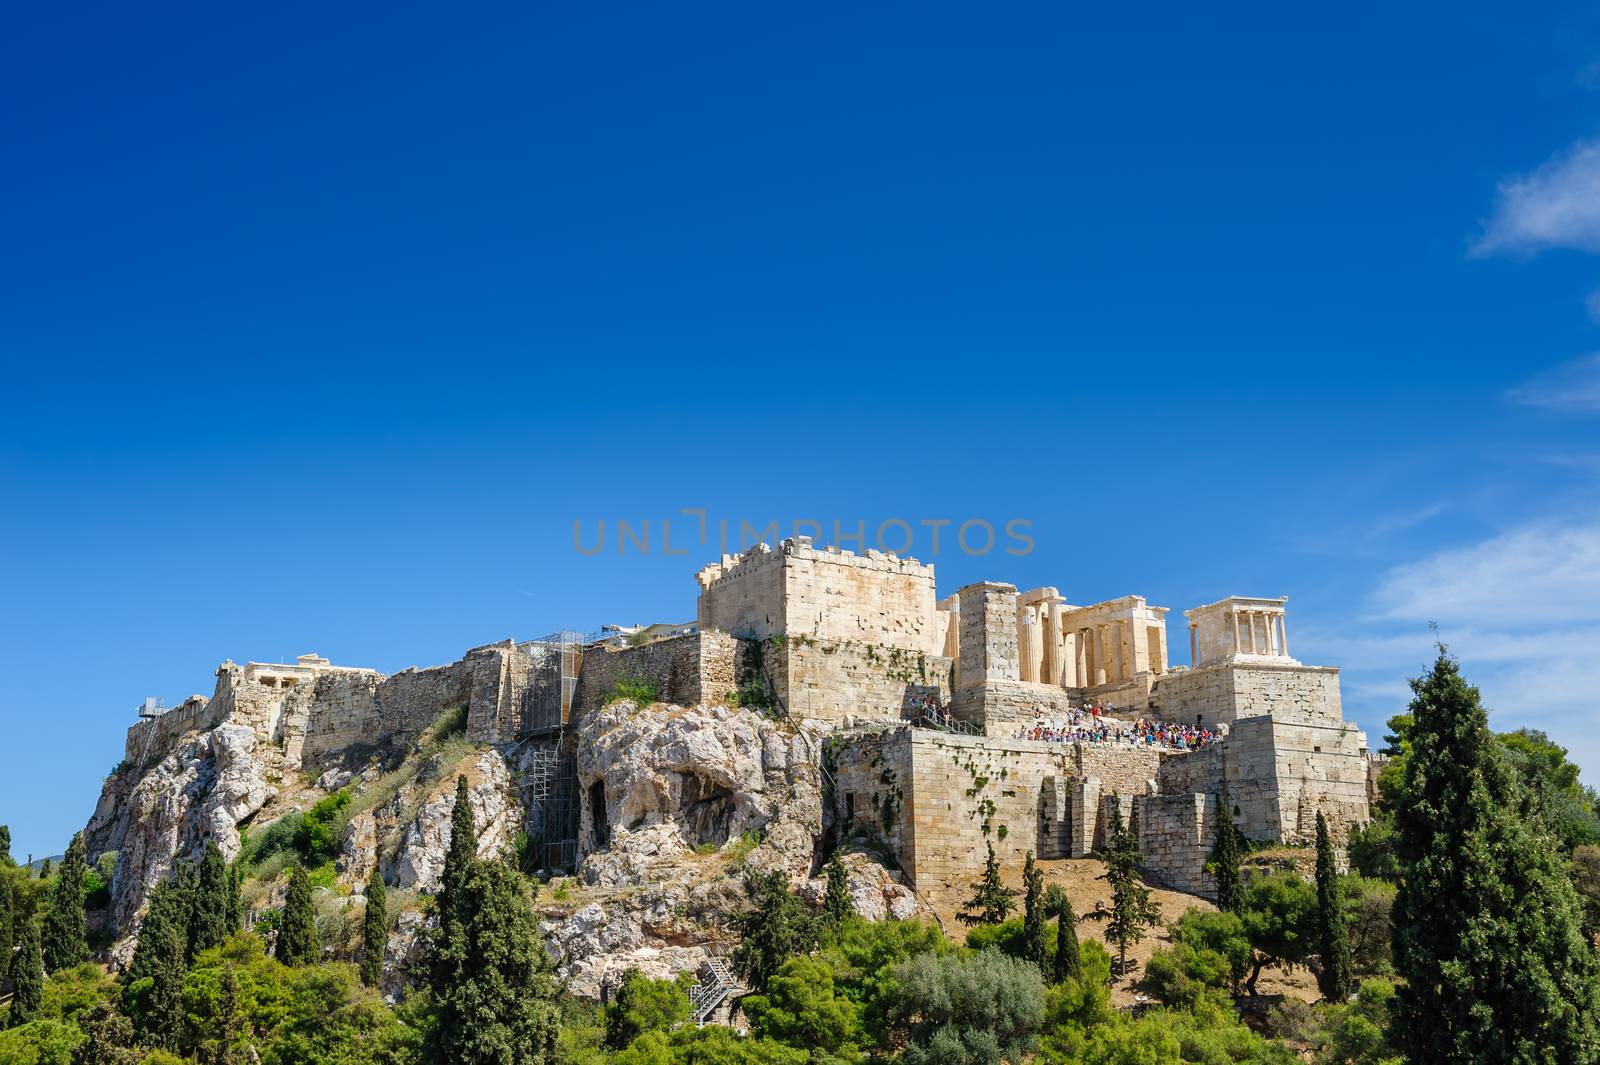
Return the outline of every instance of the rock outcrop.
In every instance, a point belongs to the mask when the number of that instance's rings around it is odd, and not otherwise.
[[[174,856],[198,857],[207,842],[214,840],[229,860],[237,855],[240,844],[238,824],[258,811],[278,793],[267,783],[264,766],[255,754],[256,737],[250,729],[224,725],[187,737],[144,774],[127,765],[109,778],[85,834],[90,856],[116,850],[118,857],[112,884],[112,925],[122,934],[131,929],[152,887],[172,872]]]
[[[385,881],[394,887],[431,892],[437,891],[452,836],[452,815],[455,799],[455,776],[441,780],[430,797],[403,830],[397,855],[385,868]],[[504,757],[496,750],[482,751],[462,772],[468,779],[468,804],[473,813],[478,836],[477,857],[490,858],[511,847],[522,822],[522,810],[518,804]]]
[[[584,798],[579,847],[586,855],[577,873],[583,897],[572,911],[546,919],[541,928],[566,986],[576,994],[596,998],[632,968],[662,978],[697,969],[708,955],[727,953],[737,941],[732,922],[749,907],[747,874],[780,869],[796,887],[820,903],[821,893],[811,891],[823,826],[819,758],[825,725],[776,721],[748,709],[635,704],[619,700],[601,709],[584,722],[578,738],[578,780]],[[913,894],[868,854],[854,854],[846,861],[858,910],[868,917],[909,916],[920,910]]]
[[[728,953],[737,941],[736,918],[749,908],[748,875],[778,869],[803,896],[818,904],[826,887],[818,866],[818,846],[824,836],[820,751],[828,725],[775,720],[749,709],[613,703],[589,714],[573,736],[580,807],[578,875],[540,893],[543,933],[568,988],[594,998],[633,968],[662,978],[698,969],[708,956]],[[286,762],[276,742],[231,716],[198,715],[163,746],[144,749],[109,777],[85,834],[91,855],[117,851],[110,925],[122,938],[110,953],[113,964],[126,963],[149,890],[172,872],[174,856],[194,859],[214,840],[231,861],[241,850],[241,824],[279,819],[343,787],[360,797],[378,788],[383,798],[357,805],[344,828],[336,863],[339,896],[359,895],[378,861],[390,886],[411,902],[396,918],[385,990],[398,993],[405,960],[415,960],[428,918],[417,900],[437,889],[450,840],[456,776],[465,775],[482,858],[508,852],[529,815],[515,782],[531,753],[524,744],[463,750],[446,736],[406,741],[406,747],[364,745],[311,779]],[[846,856],[852,902],[868,918],[905,917],[920,910],[915,896],[868,851]],[[255,906],[271,907],[281,894],[281,880],[256,890]]]
[[[623,700],[606,706],[584,723],[578,742],[578,780],[585,798],[579,849],[588,853],[579,874],[588,884],[612,886],[641,882],[660,863],[697,848],[722,846],[735,839],[760,839],[746,860],[753,868],[783,868],[797,885],[810,875],[822,824],[818,756],[821,732],[816,728],[778,723],[747,709],[687,708],[660,704],[642,708]]]

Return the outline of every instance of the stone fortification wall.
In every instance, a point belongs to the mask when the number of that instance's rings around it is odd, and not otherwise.
[[[186,731],[210,729],[219,721],[224,708],[216,699],[209,700],[196,694],[158,717],[141,719],[128,729],[125,741],[125,763],[135,766],[150,753],[160,756],[170,750]]]
[[[1015,737],[1019,729],[1033,725],[1037,718],[1065,719],[1074,708],[1084,704],[1085,698],[1083,690],[1029,682],[993,680],[978,686],[957,689],[952,708],[954,716],[992,737],[1005,738]]]
[[[736,639],[723,632],[705,631],[619,649],[591,648],[585,652],[578,688],[577,703],[581,717],[597,712],[611,697],[620,681],[644,682],[655,687],[661,700],[685,706],[725,704],[747,678],[752,666],[753,641]]]
[[[981,866],[989,844],[1004,861],[1018,860],[1029,850],[1042,857],[1082,857],[1105,844],[1109,803],[1118,803],[1140,837],[1150,875],[1173,888],[1205,894],[1213,889],[1203,867],[1210,853],[1217,801],[1225,777],[1234,822],[1248,838],[1302,844],[1311,842],[1316,812],[1325,812],[1339,837],[1368,818],[1366,761],[1354,728],[1290,723],[1257,716],[1236,722],[1228,739],[1199,752],[1180,753],[1135,746],[1054,743],[952,734],[903,726],[838,734],[829,745],[828,761],[835,783],[829,807],[834,823],[881,834],[914,884],[967,879]]]
[[[941,652],[946,622],[935,607],[933,566],[872,550],[862,555],[834,549],[817,550],[806,538],[784,541],[775,549],[760,545],[738,557],[727,556],[696,574],[701,587],[697,612],[699,630],[718,629],[743,638],[763,639],[772,635],[804,635],[820,640],[873,643],[933,655]]]
[[[829,753],[835,785],[831,811],[838,822],[880,831],[915,884],[969,877],[984,861],[988,844],[1002,860],[1020,860],[1028,850],[1047,858],[1081,855],[1100,842],[1102,796],[1121,795],[1126,801],[1147,791],[1158,774],[1159,751],[965,736],[904,727],[836,736]]]
[[[1299,724],[1262,716],[1242,719],[1233,724],[1227,739],[1198,752],[1170,755],[1162,761],[1157,780],[1159,794],[1220,794],[1224,783],[1236,826],[1247,838],[1295,843],[1313,842],[1316,812],[1323,811],[1341,838],[1350,826],[1369,820],[1368,770],[1362,734],[1347,724]]]
[[[539,658],[509,641],[470,650],[458,663],[421,670],[411,668],[386,678],[370,670],[326,667],[290,686],[264,684],[230,661],[218,667],[216,691],[209,700],[196,696],[158,718],[141,720],[128,730],[124,757],[131,767],[163,758],[190,732],[204,732],[225,723],[247,728],[257,736],[258,750],[279,752],[270,757],[287,769],[314,769],[338,759],[350,748],[385,742],[410,743],[447,710],[466,707],[468,735],[479,743],[503,743],[518,735],[532,678],[540,667]]]
[[[915,869],[915,820],[907,807],[907,790],[913,775],[911,726],[873,731],[835,734],[824,747],[824,767],[833,784],[825,785],[824,804],[825,829],[832,827],[841,841],[854,836],[883,839],[904,871]]]
[[[828,640],[799,635],[764,641],[759,650],[780,699],[794,717],[840,722],[847,720],[911,720],[921,715],[926,700],[948,701],[952,660],[941,655],[864,642]]]
[[[1209,896],[1215,892],[1214,879],[1205,867],[1211,851],[1215,831],[1216,797],[1206,794],[1189,794],[1141,796],[1134,800],[1135,813],[1134,820],[1144,861],[1143,868],[1148,878],[1171,889]]]
[[[1370,818],[1364,736],[1345,723],[1320,725],[1279,721],[1274,718],[1250,718],[1237,723],[1231,733],[1223,755],[1230,797],[1243,812],[1239,828],[1251,837],[1301,845],[1314,842],[1316,812],[1323,811],[1337,840],[1342,840],[1351,826],[1364,823]]]
[[[1155,786],[1162,762],[1173,756],[1152,747],[1088,744],[1069,744],[1078,777],[1082,779],[1098,779],[1104,791],[1127,795],[1146,794]]]
[[[411,667],[383,679],[375,692],[375,735],[419,735],[446,709],[469,705],[472,695],[472,669],[464,659],[448,665],[419,669]]]
[[[1167,720],[1213,726],[1268,713],[1282,720],[1310,722],[1338,722],[1343,721],[1337,667],[1323,667],[1223,664],[1170,673],[1156,678],[1149,699],[1149,713]]]
[[[1025,741],[1001,741],[918,730],[911,730],[911,779],[905,783],[907,817],[911,818],[915,860],[906,867],[915,885],[964,880],[983,865],[989,844],[1002,861],[1020,861],[1028,850],[1049,857],[1061,857],[1066,826],[1058,819],[1063,806],[1058,799],[1077,770],[1068,746]]]

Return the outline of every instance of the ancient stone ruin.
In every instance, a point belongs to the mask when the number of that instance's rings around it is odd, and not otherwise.
[[[545,929],[571,987],[592,994],[630,965],[663,974],[699,966],[726,949],[726,915],[743,904],[739,883],[684,875],[693,855],[738,848],[742,868],[782,868],[801,889],[820,895],[820,861],[848,840],[852,898],[869,917],[915,914],[927,886],[972,880],[991,846],[1002,859],[1084,857],[1102,843],[1114,803],[1138,834],[1152,881],[1204,895],[1219,800],[1249,839],[1308,843],[1319,811],[1340,835],[1367,820],[1372,767],[1364,735],[1342,719],[1338,669],[1304,665],[1289,655],[1284,598],[1230,597],[1186,612],[1191,668],[1168,665],[1167,611],[1136,595],[1075,607],[1051,586],[1020,592],[1009,583],[979,582],[938,599],[933,566],[889,554],[820,549],[803,537],[726,557],[700,570],[695,623],[482,645],[450,665],[384,675],[306,654],[292,664],[221,664],[213,694],[140,714],[85,834],[91,855],[117,851],[113,920],[122,936],[135,928],[150,885],[212,839],[232,858],[243,831],[343,786],[368,787],[418,752],[442,715],[456,714],[479,755],[470,772],[484,855],[506,848],[524,831],[532,868],[571,875],[598,894]],[[376,859],[393,885],[431,891],[448,837],[448,780],[408,800],[402,793],[350,821],[338,872],[346,893],[357,893]]]

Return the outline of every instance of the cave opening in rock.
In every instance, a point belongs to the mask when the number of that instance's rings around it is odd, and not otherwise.
[[[737,804],[732,792],[693,773],[682,774],[680,809],[692,845],[710,844],[720,846],[728,841]]]
[[[591,784],[589,791],[589,799],[595,844],[598,848],[606,846],[609,841],[609,828],[607,820],[605,787],[603,781],[597,780]]]

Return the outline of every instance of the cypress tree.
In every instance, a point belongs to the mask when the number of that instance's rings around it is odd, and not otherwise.
[[[836,850],[826,866],[826,892],[823,904],[823,924],[830,929],[836,932],[854,911],[853,903],[848,891],[848,875]]]
[[[1244,907],[1244,890],[1240,866],[1241,860],[1239,834],[1232,821],[1231,800],[1225,788],[1218,797],[1216,806],[1215,835],[1211,861],[1219,910],[1240,914]]]
[[[964,925],[999,924],[1005,921],[1014,907],[1010,893],[1004,886],[1000,877],[998,862],[991,844],[987,844],[988,851],[984,872],[973,885],[973,893],[957,917]]]
[[[1023,957],[1038,967],[1042,979],[1049,979],[1051,966],[1048,954],[1044,897],[1044,878],[1035,861],[1033,852],[1029,851],[1026,856],[1024,872],[1024,906]]]
[[[467,779],[464,775],[458,777],[451,819],[451,836],[441,874],[440,888],[435,898],[439,925],[433,930],[428,959],[429,981],[437,997],[442,996],[460,980],[463,966],[467,963],[464,940],[457,934],[457,911],[459,907],[460,887],[467,871],[475,860],[477,845],[475,820],[470,807]]]
[[[1411,726],[1403,787],[1395,802],[1395,851],[1402,874],[1393,910],[1392,936],[1399,985],[1391,1011],[1391,1037],[1407,1060],[1453,1065],[1510,1062],[1592,1063],[1600,1056],[1595,1020],[1597,1001],[1594,955],[1581,933],[1580,906],[1553,843],[1539,825],[1521,819],[1518,788],[1489,728],[1478,690],[1466,682],[1454,659],[1441,644],[1431,672],[1412,681]]]
[[[15,866],[10,850],[11,844],[11,833],[8,825],[0,825],[0,866]]]
[[[227,928],[229,934],[242,930],[244,921],[244,909],[242,898],[243,871],[240,861],[236,861],[229,869],[228,880]]]
[[[207,1065],[236,1065],[242,1059],[236,1048],[237,1033],[240,1027],[240,1014],[238,1002],[238,982],[232,963],[225,966],[221,982],[217,1019],[217,1036]]]
[[[31,917],[22,919],[19,937],[19,949],[13,963],[13,996],[9,1009],[8,1022],[11,1027],[21,1026],[34,1018],[43,1003],[44,969],[39,921]]]
[[[200,953],[222,943],[229,933],[230,881],[228,869],[219,848],[212,842],[207,844],[192,894],[188,932],[189,936],[187,958],[191,960]]]
[[[12,961],[17,922],[17,900],[10,877],[0,876],[0,987],[6,983]]]
[[[45,857],[40,864],[39,879],[44,880],[48,880],[51,874],[52,868],[52,863],[50,857]]]
[[[477,835],[474,817],[470,805],[467,778],[463,775],[458,778],[451,820],[451,837],[441,875],[441,886],[438,897],[441,923],[452,919],[456,894],[469,866],[476,859]]]
[[[748,887],[756,904],[755,909],[737,918],[741,940],[733,955],[734,967],[747,977],[752,987],[763,990],[773,973],[788,959],[815,950],[818,938],[817,922],[807,906],[790,891],[787,875],[781,870],[772,870],[767,873],[750,875]]]
[[[60,866],[52,892],[42,936],[42,952],[45,966],[50,973],[75,966],[89,959],[84,898],[84,884],[87,868],[82,833],[74,835]]]
[[[1102,915],[1108,920],[1107,940],[1118,947],[1119,957],[1118,972],[1127,972],[1127,947],[1142,940],[1146,931],[1160,922],[1160,911],[1151,899],[1149,891],[1138,877],[1137,868],[1142,858],[1137,838],[1124,823],[1118,803],[1112,802],[1104,861],[1107,869],[1105,877],[1111,884],[1113,897],[1111,909]]]
[[[184,957],[188,942],[189,897],[175,877],[158,883],[150,895],[144,920],[139,929],[136,948],[127,976],[125,1003],[141,1043],[173,1048],[183,1023],[181,995],[186,972]]]
[[[1057,916],[1057,939],[1053,967],[1052,982],[1061,983],[1068,979],[1078,979],[1081,974],[1081,953],[1076,931],[1076,916],[1069,900],[1059,888],[1052,885],[1047,897],[1046,909]]]
[[[550,1065],[557,1060],[558,988],[538,932],[526,878],[499,861],[473,861],[457,884],[457,934],[463,943],[463,962],[458,980],[438,993],[436,1001],[438,1023],[431,1028],[425,1050],[426,1061],[439,1065]]]
[[[316,961],[319,954],[311,887],[308,876],[303,867],[296,865],[291,872],[285,905],[282,914],[275,951],[276,957],[286,965],[300,965]]]
[[[1324,815],[1319,810],[1316,825],[1316,842],[1317,930],[1320,965],[1317,975],[1320,990],[1329,1002],[1345,1002],[1355,990],[1352,951],[1348,931],[1348,922],[1339,888],[1339,879],[1331,840]]]
[[[363,921],[363,950],[361,962],[361,977],[364,984],[370,987],[378,986],[383,973],[383,964],[389,929],[386,898],[386,887],[379,867],[375,864],[367,885],[365,911]]]

